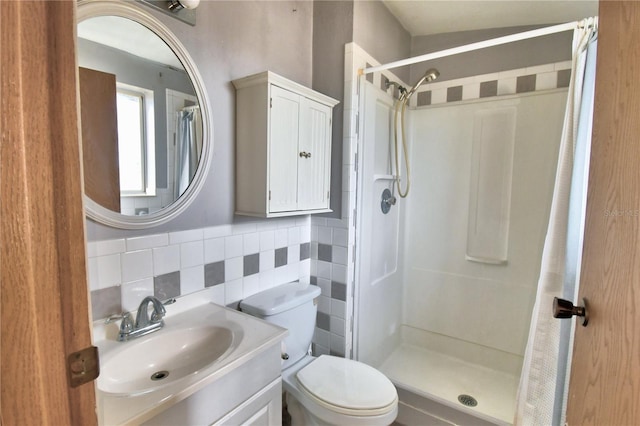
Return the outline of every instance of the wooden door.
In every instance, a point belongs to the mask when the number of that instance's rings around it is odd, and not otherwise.
[[[568,425],[640,425],[640,69],[640,2],[600,1],[594,121],[582,273],[579,296],[588,298],[590,309],[590,321],[587,327],[577,326],[570,380],[567,419]]]
[[[112,74],[80,67],[79,72],[79,78],[83,156],[84,184],[85,193],[98,204],[112,211],[121,212],[119,169],[116,76]]]
[[[1,422],[3,426],[18,425],[96,425],[94,385],[90,383],[71,388],[67,376],[66,359],[69,354],[91,345],[85,260],[84,219],[78,129],[77,85],[74,43],[75,1],[11,1],[2,3],[0,10],[1,54],[1,169],[0,173],[1,203],[1,342]]]

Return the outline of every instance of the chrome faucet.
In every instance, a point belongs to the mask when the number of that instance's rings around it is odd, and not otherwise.
[[[109,323],[121,319],[118,341],[125,341],[146,335],[158,330],[164,326],[163,316],[167,313],[164,305],[160,300],[153,296],[148,296],[143,299],[138,308],[136,318],[134,322],[130,313],[126,312],[120,315],[115,315],[108,318],[106,322]],[[154,307],[150,318],[149,316],[149,303]],[[171,299],[165,303],[168,304],[175,302],[175,299]]]
[[[134,331],[143,329],[158,324],[157,328],[161,328],[164,324],[162,319],[166,313],[165,308],[160,300],[153,296],[148,296],[143,299],[138,308],[134,329]],[[150,319],[148,315],[148,306],[151,302],[153,306],[153,312]]]

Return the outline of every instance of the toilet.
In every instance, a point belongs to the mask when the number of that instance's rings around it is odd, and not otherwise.
[[[289,334],[283,342],[282,367],[283,388],[286,393],[287,407],[292,419],[292,425],[343,425],[364,426],[389,425],[396,419],[398,408],[398,398],[396,389],[389,379],[377,370],[363,363],[335,356],[323,355],[317,358],[308,354],[314,332],[317,309],[317,298],[321,292],[318,286],[294,282],[275,287],[248,297],[240,302],[240,310],[247,313],[289,330]]]

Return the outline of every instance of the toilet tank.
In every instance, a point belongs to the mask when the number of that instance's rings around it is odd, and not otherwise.
[[[313,337],[315,327],[317,308],[317,298],[321,293],[320,288],[314,285],[292,282],[269,289],[251,296],[241,301],[239,306],[241,311],[287,329],[289,334],[284,341],[284,351],[289,356],[284,361],[282,368],[286,368],[304,357],[307,353]]]

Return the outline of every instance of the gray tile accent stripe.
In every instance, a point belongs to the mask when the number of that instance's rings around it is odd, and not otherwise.
[[[282,266],[287,265],[288,255],[288,247],[282,247],[284,248],[279,248],[275,250],[275,266],[276,268]]]
[[[204,268],[205,278],[205,287],[211,287],[217,285],[224,284],[225,280],[225,261],[213,262],[215,263],[206,264]]]
[[[511,94],[531,92],[536,91],[536,83],[538,74],[528,74],[511,77],[504,77],[505,80],[516,78],[516,83],[515,92],[504,93]],[[468,100],[498,96],[498,83],[503,80],[499,79],[480,82],[479,93],[476,95],[473,94],[473,87],[465,99]],[[459,83],[454,86],[442,88],[437,90],[446,90],[446,100],[438,100],[436,104],[461,101],[465,85],[473,85],[473,82],[467,83],[468,78],[463,78],[463,84],[452,79],[451,84]],[[540,72],[540,74],[556,73],[556,77],[557,83],[555,87],[551,87],[551,89],[568,87],[570,81],[571,73],[571,69],[562,69],[560,70]],[[433,89],[417,92],[417,99],[415,106],[420,107],[430,105],[434,105],[433,100]],[[517,71],[525,72],[525,68]],[[547,86],[545,89],[537,89],[540,90],[549,90]]]
[[[346,284],[341,283],[333,281],[331,283],[331,298],[346,301]]]
[[[308,243],[304,243],[300,244],[300,255],[299,259],[301,260],[305,260],[310,258],[310,243],[306,242]]]
[[[488,81],[480,83],[480,90],[479,94],[480,98],[497,96],[497,94],[498,80],[491,80],[493,81]]]
[[[180,271],[170,273],[161,275],[154,277],[154,296],[161,300],[164,300],[180,296]]]
[[[314,285],[318,285],[318,281],[317,276],[310,276],[310,284]]]
[[[328,244],[324,244],[320,243],[318,245],[318,260],[330,262],[332,261],[332,246]]]
[[[516,84],[516,93],[522,93],[535,91],[536,81],[536,77],[535,73],[530,75],[522,76],[517,77]]]
[[[422,92],[417,93],[417,106],[422,106],[429,105],[431,104],[431,100],[432,92],[430,91],[426,91]]]
[[[327,314],[322,312],[317,312],[317,316],[316,325],[317,327],[327,331],[331,330],[330,329],[330,315]]]
[[[565,87],[569,87],[571,75],[571,70],[562,70],[557,72],[557,86],[558,88]]]
[[[451,87],[447,88],[447,102],[453,102],[462,100],[462,91],[463,87],[461,86],[453,86],[455,87]]]
[[[121,286],[115,286],[92,291],[91,294],[92,316],[94,321],[100,319],[105,318],[111,315],[122,313],[121,296]]]
[[[256,274],[259,272],[259,258],[260,254],[258,253],[249,255],[245,255],[243,261],[243,276],[248,276]]]

